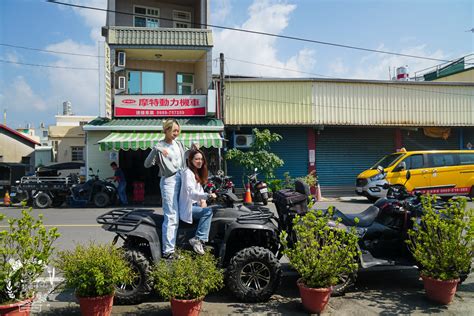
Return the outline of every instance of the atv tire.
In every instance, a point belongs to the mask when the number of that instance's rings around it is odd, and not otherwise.
[[[98,192],[94,195],[93,200],[93,202],[96,207],[101,208],[105,207],[110,203],[110,199],[108,194],[104,192]]]
[[[34,199],[34,205],[36,208],[43,209],[48,208],[51,206],[52,202],[51,198],[47,193],[43,192],[39,192]]]
[[[239,299],[245,302],[262,302],[267,301],[276,290],[280,283],[281,275],[281,266],[279,261],[271,251],[262,247],[249,247],[238,252],[230,261],[226,275],[226,284],[229,290]]]
[[[133,284],[128,284],[116,285],[114,303],[121,305],[132,305],[142,303],[149,295],[152,290],[151,264],[147,257],[141,251],[131,248],[133,249],[125,249],[125,258],[130,262],[133,272],[136,274],[133,280]]]
[[[331,296],[343,296],[349,289],[355,285],[356,277],[357,277],[357,273],[350,273],[350,274],[342,276],[341,275],[340,282],[334,286],[332,291]]]

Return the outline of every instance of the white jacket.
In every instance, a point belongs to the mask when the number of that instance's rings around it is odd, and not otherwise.
[[[203,199],[208,199],[209,194],[204,192],[202,185],[196,181],[194,173],[188,167],[181,173],[181,186],[179,198],[179,216],[181,220],[187,223],[193,223],[192,212],[192,204],[198,202]]]

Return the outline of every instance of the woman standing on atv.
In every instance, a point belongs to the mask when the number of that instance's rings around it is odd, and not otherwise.
[[[203,185],[207,183],[208,175],[207,163],[204,155],[198,148],[190,151],[189,155],[188,166],[182,173],[182,182],[179,199],[179,211],[180,219],[185,222],[191,224],[194,218],[199,221],[195,237],[191,238],[189,242],[196,253],[203,255],[204,251],[203,244],[208,241],[209,231],[213,213],[211,208],[207,207],[206,200],[210,197],[215,198],[217,194],[213,193],[209,194],[204,192]]]
[[[174,258],[175,247],[179,221],[178,206],[178,200],[181,183],[181,171],[185,169],[186,154],[186,150],[183,144],[175,138],[179,137],[180,129],[180,124],[174,119],[167,119],[163,124],[163,130],[165,134],[165,138],[156,144],[144,162],[145,169],[157,164],[159,167],[160,185],[164,218],[162,229],[162,248],[163,258],[170,259]]]

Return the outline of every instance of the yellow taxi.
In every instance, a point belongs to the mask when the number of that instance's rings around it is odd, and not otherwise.
[[[359,174],[356,181],[356,192],[360,195],[366,196],[371,200],[381,197],[385,193],[381,185],[386,181],[393,185],[405,186],[408,191],[416,191],[444,196],[466,195],[473,196],[474,174],[474,151],[470,150],[444,150],[422,151],[407,151],[403,150],[386,156],[381,159],[369,169]],[[406,178],[406,171],[410,169],[411,177],[407,182]],[[380,173],[376,168],[379,166],[383,167],[384,173]]]

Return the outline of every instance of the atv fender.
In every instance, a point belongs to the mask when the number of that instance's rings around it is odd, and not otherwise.
[[[270,250],[275,254],[277,251],[279,246],[278,239],[278,230],[276,226],[271,222],[267,222],[266,224],[252,223],[244,223],[234,222],[229,224],[226,230],[223,242],[219,252],[219,257],[221,261],[221,265],[225,263],[225,258],[229,259],[234,254],[229,252],[228,246],[232,241],[231,239],[236,231],[248,231],[251,237],[256,235],[254,231],[258,231],[262,234],[267,234],[274,237],[275,241],[271,245],[253,244],[242,244],[242,249],[251,246],[261,246]]]
[[[157,262],[161,257],[161,243],[159,237],[160,236],[157,236],[156,232],[149,232],[141,229],[137,229],[137,230],[130,232],[126,233],[127,238],[132,240],[137,238],[137,242],[140,242],[140,239],[145,241],[149,243],[148,244],[150,252],[153,262]],[[139,244],[134,246],[139,247]]]

